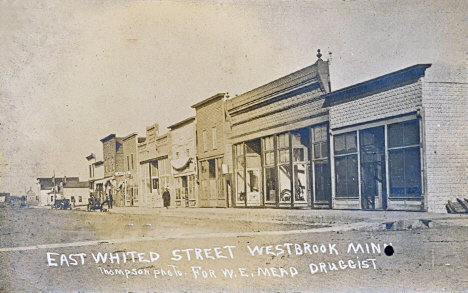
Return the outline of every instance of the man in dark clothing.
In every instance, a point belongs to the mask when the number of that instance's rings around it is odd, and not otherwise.
[[[113,207],[113,198],[112,194],[109,194],[108,199],[108,205],[109,209],[112,209]]]
[[[168,189],[167,186],[162,196],[163,198],[164,204],[164,208],[165,206],[167,210],[170,204],[170,194]]]

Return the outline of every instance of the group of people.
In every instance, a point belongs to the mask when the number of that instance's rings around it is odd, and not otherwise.
[[[112,209],[113,207],[113,197],[111,193],[109,193],[106,197],[105,202],[104,200],[101,204],[98,198],[93,195],[91,195],[88,201],[90,207],[91,206],[96,206],[100,204],[101,208],[106,204],[108,205],[108,209]],[[167,188],[166,186],[165,190],[162,195],[164,207],[168,209],[170,205],[170,194],[168,186]]]

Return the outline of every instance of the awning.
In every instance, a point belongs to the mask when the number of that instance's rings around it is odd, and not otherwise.
[[[174,160],[171,161],[171,165],[174,170],[181,171],[185,169],[189,166],[193,159],[194,158],[190,157],[188,158],[182,158]]]

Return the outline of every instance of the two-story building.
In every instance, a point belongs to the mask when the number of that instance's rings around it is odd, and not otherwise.
[[[171,140],[171,134],[167,133],[163,135],[159,135],[159,124],[155,124],[146,128],[146,139],[138,144],[138,149],[140,173],[141,206],[158,207],[162,207],[163,205],[162,194],[167,187],[170,191],[174,195],[172,180],[170,160],[172,151]],[[171,196],[171,205],[174,205],[174,196]]]
[[[197,172],[196,141],[196,117],[191,117],[174,124],[168,127],[171,133],[172,153],[172,160],[170,161],[171,169],[174,185],[172,189],[176,207],[197,207],[198,189],[198,184],[196,184]]]
[[[230,179],[228,167],[231,161],[231,152],[229,143],[226,136],[230,131],[226,118],[225,103],[225,98],[226,94],[220,93],[191,106],[196,110],[196,137],[197,145],[199,184],[199,190],[198,207],[229,207],[229,201],[228,190],[230,190]]]
[[[124,206],[125,197],[124,196],[124,156],[123,151],[122,138],[118,136],[117,138],[115,134],[111,134],[100,140],[102,141],[103,147],[103,155],[104,161],[103,165],[104,169],[104,195],[112,194],[114,201],[114,206]]]
[[[104,160],[98,159],[96,155],[93,153],[85,157],[88,161],[89,177],[88,181],[89,183],[89,194],[94,196],[103,201],[105,200],[106,196],[104,189],[104,185],[106,181],[104,174]]]
[[[140,179],[138,169],[139,171],[138,142],[138,133],[132,133],[122,139],[123,149],[124,164],[123,187],[125,203],[125,206],[139,206],[139,197],[138,195]]]

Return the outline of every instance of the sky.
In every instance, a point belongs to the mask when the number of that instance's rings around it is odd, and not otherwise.
[[[161,133],[170,125],[194,115],[191,105],[221,92],[228,92],[230,96],[243,93],[314,63],[317,59],[317,49],[321,49],[325,60],[332,51],[330,70],[332,89],[335,90],[419,63],[433,63],[426,76],[428,80],[466,82],[468,61],[468,1],[425,1],[419,0],[395,1],[334,0],[312,1],[85,1],[26,1],[0,1],[0,191],[19,195],[35,185],[36,177],[79,176],[83,181],[88,179],[87,155],[94,153],[102,157],[101,139],[112,133],[122,137],[135,132],[144,137],[146,126],[159,123]]]

